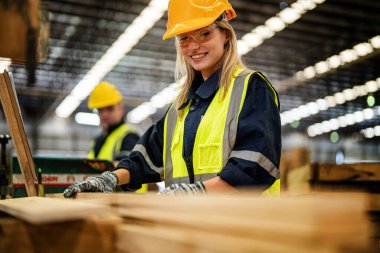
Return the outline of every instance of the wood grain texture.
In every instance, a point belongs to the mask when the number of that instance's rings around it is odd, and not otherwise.
[[[89,253],[115,253],[116,229],[120,221],[112,218],[104,217],[101,218],[80,220],[57,223],[53,223],[38,225],[32,225],[22,221],[10,218],[0,219],[0,229],[1,233],[0,242],[0,252],[3,253]]]
[[[12,78],[9,72],[5,71],[4,73],[0,74],[0,98],[10,131],[12,139],[14,145],[16,150],[17,156],[24,179],[27,192],[28,196],[37,196],[36,190],[33,181],[37,179],[36,174],[36,169],[32,157],[29,144],[27,139],[21,114],[13,83]]]
[[[332,181],[350,181],[354,182],[363,181],[379,181],[380,184],[380,163],[360,163],[356,164],[345,164],[341,165],[327,164],[320,164],[318,167],[317,173],[318,180],[322,182],[325,181],[331,182]]]
[[[36,197],[29,197],[25,198],[21,198],[0,200],[0,210],[21,220],[25,221],[32,224],[44,224],[54,222],[59,222],[83,219],[93,215],[106,214],[110,212],[110,208],[102,204],[90,203],[86,203],[78,201],[74,201],[69,199],[59,199]]]
[[[199,197],[142,195],[130,194],[107,194],[81,193],[77,197],[82,201],[107,204],[112,206],[119,216],[123,217],[125,221],[120,233],[119,248],[124,252],[150,252],[154,248],[162,248],[168,245],[171,249],[164,249],[168,252],[313,252],[366,252],[371,236],[371,226],[366,215],[368,200],[364,195],[358,194],[307,196],[272,198],[262,198],[253,196],[248,193],[228,196],[205,196]]]

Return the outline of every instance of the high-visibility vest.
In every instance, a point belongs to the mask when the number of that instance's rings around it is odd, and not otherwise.
[[[95,155],[94,148],[92,148],[88,155],[89,160],[90,159],[95,159],[93,158],[104,159],[114,161],[115,156],[120,153],[121,148],[123,141],[124,138],[129,134],[133,132],[134,132],[128,125],[124,124],[122,124],[111,132],[111,133],[106,139],[99,152],[98,153],[97,157],[95,157]]]
[[[192,162],[194,173],[194,182],[199,181],[204,181],[216,177],[225,165],[229,158],[235,157],[240,158],[258,163],[262,167],[276,179],[275,183],[265,191],[265,195],[275,196],[280,194],[279,181],[280,173],[278,168],[267,158],[262,154],[258,152],[246,150],[240,151],[232,151],[236,140],[239,115],[242,109],[248,87],[250,76],[255,73],[261,77],[265,81],[272,91],[275,101],[278,107],[278,100],[277,95],[274,89],[267,79],[260,72],[249,72],[242,69],[237,69],[234,74],[225,97],[221,99],[221,89],[218,90],[202,119],[196,134],[193,152]],[[183,140],[185,119],[190,109],[190,102],[183,110],[182,115],[178,116],[174,107],[170,108],[166,116],[164,126],[164,146],[163,150],[164,174],[166,186],[177,183],[190,183],[186,162],[183,158]]]
[[[123,141],[123,140],[128,134],[136,132],[132,128],[125,124],[122,124],[114,130],[111,133],[106,139],[99,152],[97,157],[96,158],[100,159],[104,159],[112,161],[116,160],[114,158],[120,153]],[[139,193],[143,193],[148,191],[148,185],[144,183],[140,189],[135,192]],[[90,159],[94,159],[95,157],[95,153],[93,148],[92,148],[88,155],[89,160]]]

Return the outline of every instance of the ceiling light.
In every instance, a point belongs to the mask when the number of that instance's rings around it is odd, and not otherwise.
[[[317,135],[316,132],[316,127],[314,126],[312,126],[307,129],[307,134],[311,137],[313,137]]]
[[[144,102],[144,103],[135,108],[133,111],[129,112],[127,116],[127,120],[132,123],[138,123],[140,122],[149,116],[155,113],[158,110],[149,102]]]
[[[58,106],[55,112],[56,112],[57,116],[64,118],[66,118],[70,115],[71,115],[74,110],[79,106],[82,101],[76,97],[69,95],[62,101],[59,107]]]
[[[329,71],[330,68],[329,67],[328,63],[324,61],[320,61],[322,62],[319,62],[316,64],[315,65],[316,72],[319,74],[325,73],[325,72]]]
[[[356,98],[357,97],[355,93],[352,89],[344,89],[346,90],[342,90],[344,91],[342,92],[344,96],[347,101],[350,101]]]
[[[368,93],[369,92],[376,92],[378,90],[378,86],[376,82],[372,80],[373,81],[369,81],[365,83],[365,87]]]
[[[321,124],[321,128],[323,132],[327,132],[331,131],[331,127],[328,121],[323,121]]]
[[[348,123],[345,116],[341,116],[337,118],[339,125],[340,128],[346,127],[348,124]]]
[[[330,119],[329,122],[330,126],[332,130],[337,130],[339,127],[339,123],[338,119],[334,118],[332,119]]]
[[[357,54],[357,55],[362,56],[364,56],[372,52],[373,52],[373,46],[372,48],[371,44],[364,42],[366,43],[360,43],[354,46],[354,48],[353,48]]]
[[[313,115],[318,113],[319,111],[318,104],[315,102],[310,102],[306,104],[307,107],[310,114]]]
[[[251,48],[250,48],[248,43],[247,42],[243,40],[239,40],[237,43],[237,46],[239,55],[244,55],[248,53],[250,50],[251,52]]]
[[[363,112],[364,119],[368,120],[373,118],[374,116],[374,111],[372,109],[368,108],[366,109],[364,109]]]
[[[303,71],[298,71],[295,75],[296,79],[299,81],[305,81],[305,77],[303,73]]]
[[[380,47],[380,35],[378,35],[370,39],[370,42],[373,48],[379,49]]]
[[[281,19],[287,24],[290,24],[294,22],[300,18],[300,14],[295,9],[291,8],[287,8],[283,10],[278,14]]]
[[[273,17],[269,19],[265,22],[265,25],[271,29],[272,31],[277,32],[281,31],[282,30],[286,27],[286,25],[283,20],[277,17]]]
[[[347,125],[351,125],[355,124],[355,119],[354,115],[350,113],[351,114],[347,114],[346,113],[345,118]]]
[[[328,107],[335,107],[337,103],[335,97],[333,96],[327,96],[324,98],[326,101],[326,103]]]
[[[330,57],[327,59],[328,65],[329,63],[330,68],[335,68],[339,67],[342,63],[342,62],[339,56],[337,55],[335,55]]]
[[[314,77],[316,73],[314,68],[315,67],[311,66],[307,68],[306,67],[303,71],[303,74],[306,79],[310,79]]]
[[[380,136],[380,125],[374,127],[374,132],[376,136]]]
[[[380,115],[380,106],[376,107],[378,108],[372,108],[374,109],[369,108],[351,113],[341,116],[336,119],[335,118],[318,123],[312,125],[307,128],[307,132],[310,137],[314,137],[315,136],[320,134],[318,132],[317,134],[317,129],[322,129],[321,132],[327,132],[358,123],[360,123],[364,121],[365,120],[370,120],[374,118],[375,116]],[[380,128],[379,131],[380,133]]]
[[[376,135],[375,134],[374,128],[369,128],[362,130],[362,132],[366,138],[372,138]]]
[[[163,16],[168,5],[168,0],[151,0],[149,4],[140,14],[124,31],[119,37],[105,53],[87,73],[72,91],[61,103],[56,109],[56,114],[61,117],[68,118],[71,114],[91,92],[98,82],[102,80],[118,63],[138,42],[155,23]],[[70,100],[74,101],[73,98],[68,99],[68,96],[75,97],[75,102],[69,103]]]
[[[327,0],[312,0],[313,2],[317,4],[321,4]]]
[[[75,120],[78,124],[89,125],[95,126],[99,126],[100,122],[100,119],[98,115],[94,113],[88,113],[80,112],[75,115]]]
[[[267,39],[272,37],[273,35],[274,37],[274,33],[269,27],[265,26],[261,25],[263,26],[259,26],[255,28],[255,32],[264,39]]]
[[[341,92],[336,93],[334,94],[335,100],[337,104],[342,104],[346,102],[344,94]]]
[[[247,43],[247,44],[251,51],[251,49],[258,46],[259,45],[263,42],[263,37],[258,34],[254,33],[249,33],[245,35],[244,35],[241,40]],[[242,54],[243,53],[239,51],[239,53],[240,53]]]
[[[349,63],[357,59],[358,57],[355,51],[351,49],[347,49],[347,50],[342,51],[339,55],[342,61],[346,63]]]
[[[326,100],[324,99],[319,99],[317,100],[316,101],[316,102],[318,106],[319,110],[323,111],[324,110],[328,109],[328,105]]]
[[[281,112],[282,126],[292,122],[295,119],[299,120],[315,114],[320,111],[325,110],[329,108],[334,107],[338,104],[342,104],[346,102],[354,99],[359,96],[363,96],[368,95],[370,89],[373,92],[378,90],[377,84],[378,83],[372,80],[367,82],[363,85],[354,86],[353,89],[345,89],[344,91],[335,93],[331,96],[327,96],[323,99],[318,99],[314,102],[310,102],[304,105],[299,106],[298,108],[294,108],[289,111]],[[367,98],[367,102],[370,107],[375,105],[374,98],[373,96],[373,102],[369,103],[369,99],[371,99],[371,95]],[[348,124],[346,120],[342,118],[339,121],[341,126]],[[363,115],[367,120],[367,118],[369,111]],[[353,124],[356,120],[349,120]],[[297,117],[292,116],[297,114]],[[371,112],[373,112],[370,108]],[[288,113],[291,112],[291,114]]]

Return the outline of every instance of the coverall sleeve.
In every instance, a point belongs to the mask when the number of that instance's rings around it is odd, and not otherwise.
[[[164,121],[165,117],[164,117],[154,125],[150,127],[138,141],[128,158],[122,159],[115,169],[126,168],[130,171],[130,183],[126,185],[121,186],[123,190],[136,190],[140,188],[143,183],[150,183],[162,181],[163,177],[162,172],[163,174],[163,135]]]

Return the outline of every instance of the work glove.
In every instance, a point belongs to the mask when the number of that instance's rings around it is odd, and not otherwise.
[[[178,184],[174,184],[166,188],[159,192],[159,195],[201,195],[206,194],[206,189],[203,183],[201,182],[197,182],[193,184],[188,184],[182,183]]]
[[[114,192],[119,181],[117,175],[114,173],[109,171],[105,171],[107,172],[104,172],[100,175],[92,177],[88,177],[86,180],[79,182],[75,182],[64,191],[63,194],[65,198],[69,198],[73,197],[79,192]]]

